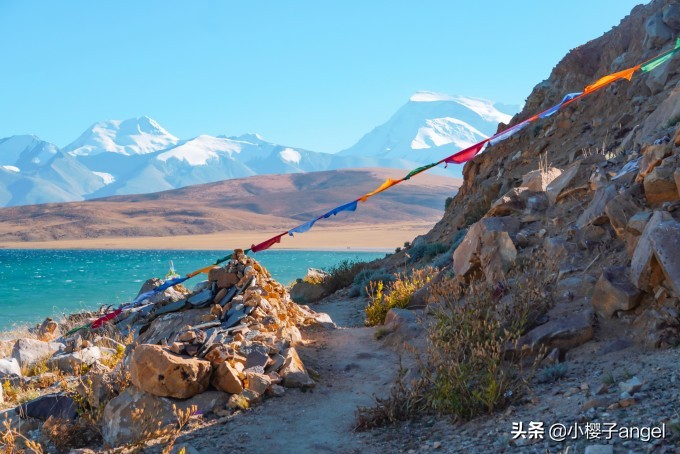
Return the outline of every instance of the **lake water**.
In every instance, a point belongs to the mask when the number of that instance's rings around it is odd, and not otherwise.
[[[152,277],[163,277],[168,272],[171,259],[178,274],[185,274],[208,265],[227,254],[223,251],[130,250],[31,250],[0,249],[0,330],[40,322],[46,317],[60,318],[64,314],[87,309],[96,309],[103,305],[117,306],[133,300],[144,281]],[[306,274],[307,268],[328,268],[344,260],[368,261],[385,256],[382,252],[318,251],[296,251],[274,250],[252,254],[282,284],[287,285]],[[207,276],[202,274],[189,280],[184,284],[190,288]]]

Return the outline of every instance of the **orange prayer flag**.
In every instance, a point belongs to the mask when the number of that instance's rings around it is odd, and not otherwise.
[[[362,202],[366,202],[367,198],[368,198],[381,192],[396,184],[400,183],[404,179],[393,180],[395,179],[388,178],[382,185],[375,190],[362,196],[358,199],[362,201]]]
[[[193,277],[197,275],[202,273],[206,273],[207,275],[211,269],[216,267],[216,265],[212,264],[210,265],[205,267],[198,270],[194,271],[191,273],[187,274],[187,277]]]
[[[630,81],[632,77],[634,72],[641,68],[640,65],[615,73],[607,75],[601,78],[594,83],[586,87],[583,94],[588,94],[606,86],[617,80],[621,79],[625,79]]]

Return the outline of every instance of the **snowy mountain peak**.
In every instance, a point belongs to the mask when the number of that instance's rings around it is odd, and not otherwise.
[[[255,144],[262,143],[266,142],[263,136],[257,133],[248,133],[238,136],[227,137],[230,139],[238,141],[251,143]]]
[[[458,149],[467,147],[495,133],[499,122],[508,123],[513,112],[502,112],[495,107],[493,102],[482,99],[424,91],[413,93],[406,103],[386,122],[367,134],[349,149],[341,151],[339,155],[356,157],[361,156],[426,163],[437,160]]]
[[[409,99],[409,101],[414,102],[428,102],[451,101],[455,101],[455,97],[450,95],[441,93],[425,91],[418,91],[412,95]]]
[[[151,118],[144,116],[125,120],[109,120],[96,123],[89,128],[75,141],[63,149],[74,156],[90,156],[108,152],[127,156],[145,154],[150,153],[168,148],[178,143],[179,139],[167,131]]]
[[[55,145],[42,140],[34,135],[14,135],[0,140],[0,165],[10,166],[22,168],[28,167],[32,167],[43,164],[48,161],[57,153],[58,149]]]

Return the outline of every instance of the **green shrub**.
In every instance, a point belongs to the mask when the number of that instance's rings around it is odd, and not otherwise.
[[[428,260],[446,251],[448,247],[440,243],[430,243],[420,242],[417,244],[413,245],[408,254],[411,256],[411,261],[415,262],[424,259]]]
[[[368,296],[368,289],[370,285],[374,285],[378,282],[390,282],[396,279],[394,275],[386,272],[384,268],[380,268],[376,269],[365,269],[356,274],[354,279],[352,288],[350,292],[350,296]]]
[[[350,286],[354,281],[356,275],[367,267],[368,263],[349,260],[344,260],[339,263],[325,270],[330,275],[324,280],[323,285],[324,289],[329,295],[340,289]]]
[[[445,200],[445,210],[447,210],[452,202],[453,201],[453,197],[447,197]]]
[[[566,364],[562,363],[558,363],[544,368],[539,371],[537,375],[537,379],[538,383],[553,383],[566,376],[567,370]]]

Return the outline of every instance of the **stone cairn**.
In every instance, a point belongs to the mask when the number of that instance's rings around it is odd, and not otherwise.
[[[144,435],[134,410],[142,410],[142,418],[150,418],[162,428],[176,424],[175,409],[196,405],[200,413],[228,413],[239,408],[247,408],[268,396],[277,397],[284,394],[286,388],[312,388],[315,384],[294,347],[303,342],[299,327],[313,325],[334,326],[330,317],[294,303],[283,285],[274,280],[266,268],[237,248],[227,265],[209,270],[208,279],[196,285],[191,291],[180,285],[159,292],[138,306],[124,310],[103,329],[61,336],[55,322],[48,320],[36,332],[41,340],[19,339],[12,347],[11,358],[0,360],[0,376],[24,385],[40,377],[22,377],[22,371],[45,360],[50,370],[58,370],[87,385],[78,387],[82,398],[90,405],[104,407],[101,425],[105,443],[109,446],[117,446],[135,441]],[[55,388],[44,390],[48,395],[17,408],[11,416],[19,422],[17,415],[44,420],[58,412],[61,417],[76,418],[75,401]],[[114,389],[112,375],[121,372],[129,376],[130,385],[126,390]],[[162,279],[153,278],[143,284],[140,294],[162,285]],[[123,359],[113,368],[106,366],[106,359],[117,355]],[[113,340],[109,333],[129,340],[123,343]],[[78,375],[88,369],[84,380]],[[49,409],[44,411],[46,399]]]

